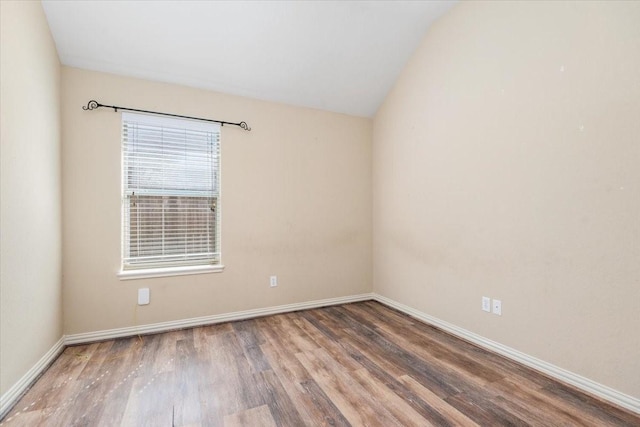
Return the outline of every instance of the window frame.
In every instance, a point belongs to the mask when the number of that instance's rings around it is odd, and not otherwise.
[[[188,119],[163,117],[147,114],[123,112],[121,119],[121,206],[120,244],[121,248],[120,261],[120,269],[117,275],[120,280],[210,273],[223,271],[221,235],[221,198],[222,194],[221,175],[221,126],[216,123],[200,122]],[[190,261],[186,260],[180,261],[173,260],[167,261],[159,260],[153,263],[127,263],[127,259],[132,259],[129,252],[132,243],[130,234],[131,216],[127,218],[127,214],[131,215],[131,206],[125,205],[131,202],[130,189],[127,185],[131,172],[126,170],[126,163],[125,146],[133,142],[125,140],[125,127],[132,122],[142,123],[146,125],[180,130],[213,133],[213,138],[217,140],[214,154],[205,154],[217,159],[217,164],[212,169],[214,175],[210,184],[212,192],[207,196],[195,196],[189,192],[194,192],[194,188],[185,188],[170,191],[169,195],[160,193],[167,192],[164,188],[150,191],[147,195],[154,197],[161,197],[165,196],[181,198],[192,197],[206,197],[215,199],[215,212],[213,218],[213,225],[215,229],[213,233],[215,255],[206,259]],[[170,226],[162,221],[163,239],[164,243],[164,231]],[[160,203],[164,212],[166,200]],[[188,258],[188,253],[184,255]]]

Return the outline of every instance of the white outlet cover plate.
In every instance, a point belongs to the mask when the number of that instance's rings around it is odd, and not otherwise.
[[[500,315],[501,315],[501,301],[496,299],[494,299],[493,302],[493,314]]]
[[[141,288],[139,289],[138,290],[138,305],[146,305],[150,303],[150,292],[149,288]]]
[[[278,285],[277,280],[277,276],[270,276],[270,287],[277,287]]]

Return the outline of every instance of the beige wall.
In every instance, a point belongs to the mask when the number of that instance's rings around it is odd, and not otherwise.
[[[63,67],[63,221],[64,331],[70,334],[196,317],[371,292],[371,120],[253,100],[183,87]],[[88,112],[81,109],[92,98],[102,103],[234,121],[246,120],[253,129],[250,133],[229,125],[222,128],[222,244],[224,273],[127,281],[121,281],[116,277],[120,264],[120,238],[121,182],[120,137],[121,115],[105,109]],[[137,290],[141,287],[150,287],[151,305],[137,307]],[[279,287],[269,288],[269,275],[278,275]]]
[[[62,337],[61,290],[61,193],[60,170],[60,66],[55,48],[40,2],[4,2],[0,2],[1,29],[0,64],[1,177],[0,210],[0,395],[4,393],[20,379]]]
[[[430,30],[375,117],[373,161],[374,291],[424,312],[638,398],[640,395],[640,121],[640,2],[467,2],[458,5]],[[480,310],[482,295],[502,299],[503,312],[501,317]]]

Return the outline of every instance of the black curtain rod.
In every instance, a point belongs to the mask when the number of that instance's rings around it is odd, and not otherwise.
[[[82,106],[83,110],[93,110],[101,107],[112,108],[116,112],[119,110],[123,110],[136,112],[147,113],[165,116],[182,118],[203,121],[209,122],[218,123],[222,126],[226,125],[230,125],[237,126],[247,131],[251,130],[247,123],[243,121],[236,123],[217,120],[194,117],[167,113],[136,109],[124,107],[107,105],[101,104],[94,100],[90,100],[87,104],[87,106]]]

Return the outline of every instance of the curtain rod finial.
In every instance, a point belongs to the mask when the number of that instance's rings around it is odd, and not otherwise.
[[[90,100],[87,104],[87,106],[83,106],[82,109],[86,111],[87,110],[93,110],[99,107],[100,105],[97,101],[93,100]]]

